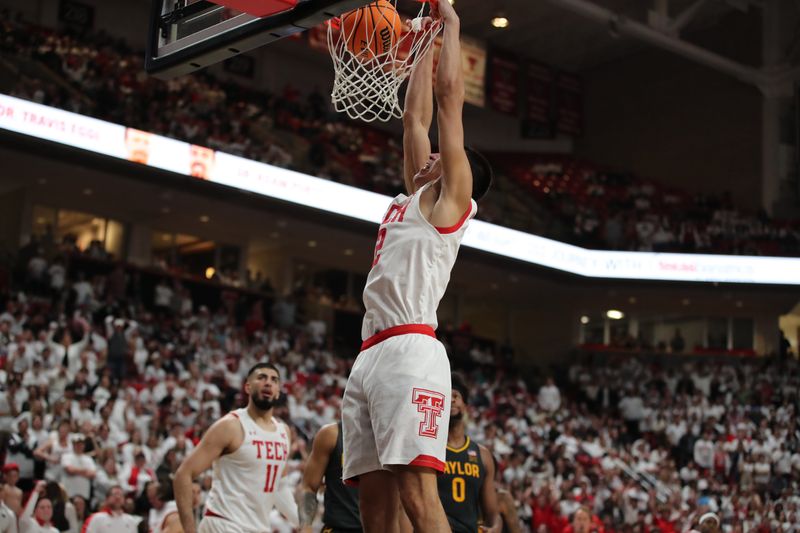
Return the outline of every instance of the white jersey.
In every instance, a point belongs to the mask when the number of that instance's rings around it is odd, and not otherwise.
[[[139,524],[143,518],[122,512],[115,514],[107,508],[90,515],[86,520],[80,533],[137,533]],[[163,524],[163,520],[168,516],[165,515],[161,518],[162,524],[158,525],[159,529]],[[177,512],[177,507],[173,507],[173,512]],[[165,510],[169,505],[165,505]]]
[[[435,228],[423,215],[420,209],[420,195],[435,182],[431,182],[409,197],[401,193],[393,201],[386,213],[379,230],[372,267],[367,278],[363,294],[363,299],[366,310],[362,325],[362,339],[366,340],[378,332],[394,326],[414,324],[425,324],[436,330],[438,305],[446,290],[468,222],[477,213],[477,204],[473,201],[456,225],[446,228]]]
[[[212,485],[206,504],[206,516],[218,517],[232,522],[239,530],[258,532],[270,531],[270,513],[275,505],[275,494],[288,461],[289,451],[289,432],[285,424],[273,418],[277,430],[270,432],[263,429],[248,415],[246,407],[230,413],[239,420],[244,432],[244,439],[241,445],[236,451],[222,456],[213,463]]]
[[[153,508],[149,510],[148,521],[149,533],[160,533],[163,531],[166,520],[169,516],[178,512],[177,506],[175,501],[170,501],[165,503],[163,507],[159,510]]]

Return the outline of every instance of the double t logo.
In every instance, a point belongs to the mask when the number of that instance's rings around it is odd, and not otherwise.
[[[419,412],[424,414],[424,420],[420,423],[419,430],[419,435],[425,437],[436,438],[438,433],[438,428],[437,419],[442,416],[445,404],[445,398],[443,394],[425,389],[418,388],[414,388],[412,392],[412,403],[416,405]]]

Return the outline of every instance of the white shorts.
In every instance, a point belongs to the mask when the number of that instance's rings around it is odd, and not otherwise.
[[[197,528],[197,533],[245,533],[245,531],[233,522],[224,518],[206,515],[201,520]],[[271,531],[270,526],[266,526],[264,531]]]
[[[342,478],[353,483],[356,477],[369,472],[388,469],[390,465],[408,465],[430,467],[440,472],[444,471],[451,398],[450,364],[444,347],[435,337],[432,328],[425,326],[413,325],[390,328],[365,341],[353,367],[345,391],[342,406],[344,461]]]

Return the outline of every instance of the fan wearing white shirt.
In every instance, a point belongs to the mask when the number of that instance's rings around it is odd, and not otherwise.
[[[541,387],[538,394],[538,402],[540,407],[544,410],[550,412],[555,412],[560,408],[561,402],[561,397],[559,389],[554,383],[553,378],[547,378],[546,384]]]
[[[52,501],[44,495],[46,485],[46,481],[40,481],[28,500],[22,513],[19,520],[19,533],[59,533],[59,530],[52,525],[53,508]]]
[[[85,500],[89,501],[91,493],[92,481],[95,477],[97,468],[94,460],[89,456],[84,453],[86,437],[81,434],[75,436],[72,440],[73,450],[64,454],[61,459],[61,464],[63,471],[61,483],[70,497],[78,496],[82,496]]]
[[[123,507],[125,499],[123,489],[118,484],[110,488],[103,508],[99,511],[89,516],[86,520],[82,529],[82,533],[137,533],[139,524],[142,520],[142,517],[125,513]]]
[[[47,338],[48,345],[52,351],[53,357],[53,362],[56,366],[66,364],[67,368],[71,370],[75,367],[80,358],[80,354],[85,350],[90,336],[89,334],[91,330],[89,325],[83,318],[75,320],[82,328],[84,332],[83,338],[77,342],[73,342],[72,334],[69,327],[63,329],[60,341],[57,343],[53,341],[57,326],[53,324]],[[74,376],[74,373],[69,374]]]
[[[715,448],[710,432],[706,431],[703,435],[703,437],[697,440],[694,445],[693,456],[695,463],[702,469],[707,470],[712,468],[714,463],[714,456]]]

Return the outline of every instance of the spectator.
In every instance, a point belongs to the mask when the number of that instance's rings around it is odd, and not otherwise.
[[[561,396],[558,388],[551,377],[548,377],[545,384],[539,389],[538,401],[539,407],[545,411],[550,412],[555,412],[561,407]]]
[[[701,438],[696,441],[694,445],[694,453],[693,455],[694,461],[701,470],[703,476],[708,476],[714,465],[715,445],[710,431],[706,431]]]
[[[46,482],[40,481],[28,500],[20,517],[19,524],[19,529],[20,533],[59,533],[59,530],[53,526],[51,521],[53,513],[52,501],[46,497],[44,493]]]
[[[13,463],[7,463],[3,466],[4,484],[4,489],[3,498],[5,503],[17,517],[21,517],[23,510],[23,492],[17,485],[19,478],[19,467]]]
[[[18,533],[17,517],[16,513],[5,503],[5,494],[6,488],[5,484],[0,484],[0,533]]]
[[[62,483],[70,496],[80,496],[86,500],[91,497],[92,482],[96,475],[96,466],[94,460],[84,453],[86,438],[83,434],[78,434],[71,439],[72,443],[72,451],[64,454],[61,459],[61,465],[63,470]]]

